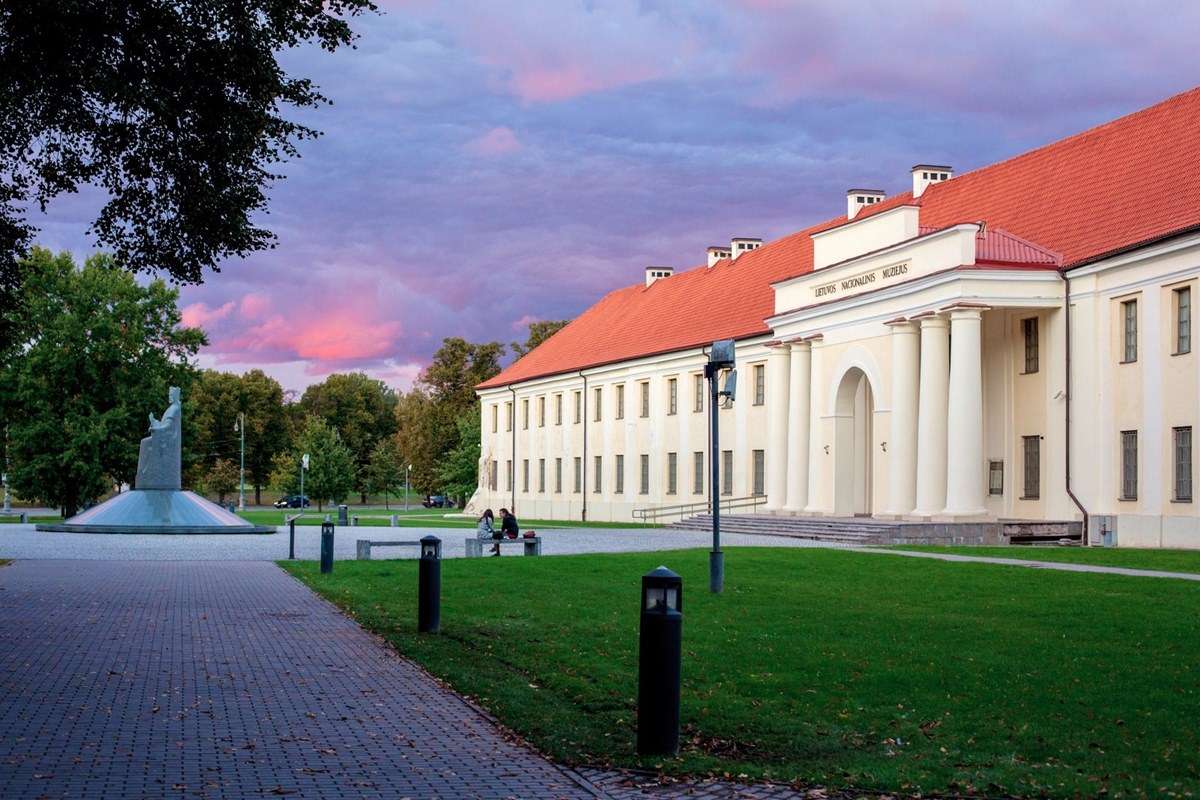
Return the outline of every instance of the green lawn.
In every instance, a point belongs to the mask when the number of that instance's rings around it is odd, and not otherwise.
[[[445,528],[476,528],[475,519],[446,518],[443,511],[423,509],[408,512],[382,509],[358,510],[351,508],[349,512],[350,516],[360,515],[361,526],[390,526],[389,516],[394,513],[398,515],[398,527]],[[637,523],[623,523],[534,520],[520,519],[520,525],[523,530],[542,528],[584,527],[591,528],[635,528],[658,527]],[[298,509],[283,510],[255,510],[239,512],[240,516],[256,524],[280,526],[286,524],[285,517],[297,513]],[[337,509],[318,511],[312,506],[296,523],[306,525],[319,525],[327,513],[335,522],[337,518]]]
[[[1200,573],[1200,550],[1181,550],[1080,547],[972,546],[905,546],[896,549],[1013,559],[1075,563],[1167,571]]]
[[[29,523],[52,522],[56,522],[61,521],[61,517],[57,515],[43,516],[39,515],[29,517]],[[16,524],[20,522],[20,517],[16,515],[10,516],[4,515],[0,517],[0,524]]]
[[[890,791],[1076,796],[1194,791],[1200,780],[1200,586],[1156,579],[1039,571],[811,549],[730,549],[727,554],[728,583],[724,596],[708,595],[705,551],[444,561],[442,636],[415,636],[416,562],[337,562],[334,575],[322,577],[311,561],[282,565],[408,655],[480,703],[547,753],[569,763],[656,766],[669,772],[718,773]],[[679,759],[644,763],[634,755],[638,576],[662,562],[681,573],[685,579],[683,751]]]

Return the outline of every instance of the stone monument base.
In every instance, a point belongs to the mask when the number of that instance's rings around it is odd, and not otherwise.
[[[198,534],[267,534],[276,532],[275,527],[254,525],[221,507],[190,491],[171,489],[134,489],[120,494],[61,523],[42,523],[35,526],[38,531],[84,533]]]

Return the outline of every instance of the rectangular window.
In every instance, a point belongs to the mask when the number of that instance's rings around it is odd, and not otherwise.
[[[563,397],[562,393],[555,394],[555,424],[559,426],[563,425]]]
[[[640,478],[639,493],[643,495],[649,495],[650,473],[649,456],[644,454],[640,456]]]
[[[573,490],[575,494],[580,494],[582,491],[582,461],[581,457],[577,457],[573,458],[574,474]]]
[[[765,404],[765,365],[761,364],[756,364],[753,369],[754,375],[754,396],[753,405],[759,406]]]
[[[648,418],[650,414],[650,385],[648,381],[640,383],[640,416],[643,418]]]
[[[1122,303],[1122,308],[1124,339],[1124,347],[1123,362],[1128,363],[1137,361],[1137,300],[1130,300]]]
[[[499,405],[491,405],[491,429],[493,433],[498,432],[498,423]]]
[[[704,453],[701,451],[695,451],[693,455],[693,493],[699,495],[704,493],[704,476],[705,464]]]
[[[594,467],[593,490],[594,493],[599,494],[602,492],[602,456],[594,456]]]
[[[495,491],[498,471],[497,466],[498,466],[496,460],[491,460],[489,467],[489,486],[490,490]]]
[[[510,432],[513,430],[514,420],[514,409],[512,401],[509,401],[505,403],[506,432]]]
[[[1138,491],[1138,435],[1136,430],[1121,431],[1121,453],[1122,479],[1120,500],[1136,500]]]
[[[1174,290],[1176,329],[1176,341],[1175,354],[1182,354],[1190,352],[1190,288],[1185,288]]]
[[[530,464],[529,459],[523,459],[522,466],[523,471],[522,490],[525,493],[529,493],[530,489]]]
[[[555,486],[554,490],[556,494],[562,494],[562,488],[563,468],[562,458],[555,458]]]
[[[1038,499],[1040,495],[1040,436],[1023,436],[1023,460],[1024,482],[1022,499]]]
[[[753,482],[753,495],[760,496],[765,495],[765,451],[761,449],[752,450]]]
[[[546,489],[546,461],[543,457],[538,460],[538,493],[545,493]]]
[[[602,387],[596,387],[594,390],[594,421],[599,422],[602,418]]]
[[[733,491],[733,450],[722,450],[721,477],[721,495],[732,495]]]
[[[1173,428],[1174,446],[1174,499],[1178,502],[1192,502],[1192,428],[1188,426]]]
[[[624,494],[624,456],[618,453],[615,458],[614,493],[619,495]]]
[[[989,495],[1003,495],[1004,473],[1004,461],[989,461]]]
[[[616,392],[616,419],[623,419],[624,417],[625,384],[617,384],[615,388]]]
[[[678,393],[678,381],[675,377],[668,380],[668,415],[674,415],[677,413]]]
[[[668,470],[667,494],[672,495],[677,494],[677,453],[673,452],[668,452],[668,462],[667,466]]]
[[[693,412],[698,413],[704,411],[704,378],[702,374],[697,374],[693,376],[694,389],[693,406]]]
[[[528,430],[530,418],[529,400],[527,398],[522,400],[523,429]]]
[[[513,459],[506,459],[506,479],[505,490],[511,492],[514,487]]]
[[[545,427],[546,396],[540,396],[538,399],[538,427]]]
[[[1029,374],[1039,372],[1038,317],[1022,319],[1023,334],[1024,338],[1025,358],[1024,373]]]
[[[581,407],[582,405],[582,392],[577,389],[574,393],[574,423],[577,424],[581,423],[582,417]]]

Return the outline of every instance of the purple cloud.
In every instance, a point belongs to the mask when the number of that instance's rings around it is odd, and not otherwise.
[[[392,0],[381,15],[361,18],[358,49],[330,54],[314,49],[286,54],[288,69],[312,77],[336,104],[297,116],[327,132],[285,168],[289,178],[274,187],[267,225],[279,235],[279,248],[226,266],[203,285],[183,289],[184,318],[210,332],[202,363],[234,370],[262,366],[294,390],[337,369],[361,369],[405,388],[446,335],[509,342],[532,320],[572,317],[614,287],[637,282],[648,263],[686,268],[703,262],[703,247],[740,235],[777,237],[843,211],[845,188],[866,183],[893,192],[906,188],[910,164],[932,160],[968,170],[1143,106],[1188,87],[1200,11],[1189,7],[1158,14],[1126,4],[1020,2],[994,7],[930,1],[893,6],[772,0],[618,0],[602,3],[579,0],[481,4],[455,0]],[[94,204],[86,192],[53,206],[40,239],[49,246],[87,252],[84,232]]]

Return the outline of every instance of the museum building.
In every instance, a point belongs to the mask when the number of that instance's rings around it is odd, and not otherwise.
[[[482,410],[481,479],[470,508],[513,506],[522,517],[630,521],[638,510],[699,507],[713,489],[743,513],[944,521],[1029,520],[1088,521],[1089,538],[1129,546],[1200,547],[1200,520],[1195,505],[1193,428],[1200,419],[1200,372],[1191,339],[1193,302],[1200,280],[1200,88],[998,164],[956,176],[950,166],[922,164],[911,168],[912,190],[889,198],[877,190],[850,189],[846,214],[769,243],[746,237],[707,250],[707,263],[687,271],[649,266],[642,283],[613,291],[547,341],[477,388]],[[737,398],[719,411],[721,486],[709,487],[707,394],[702,377],[709,344],[726,337],[736,340]]]

